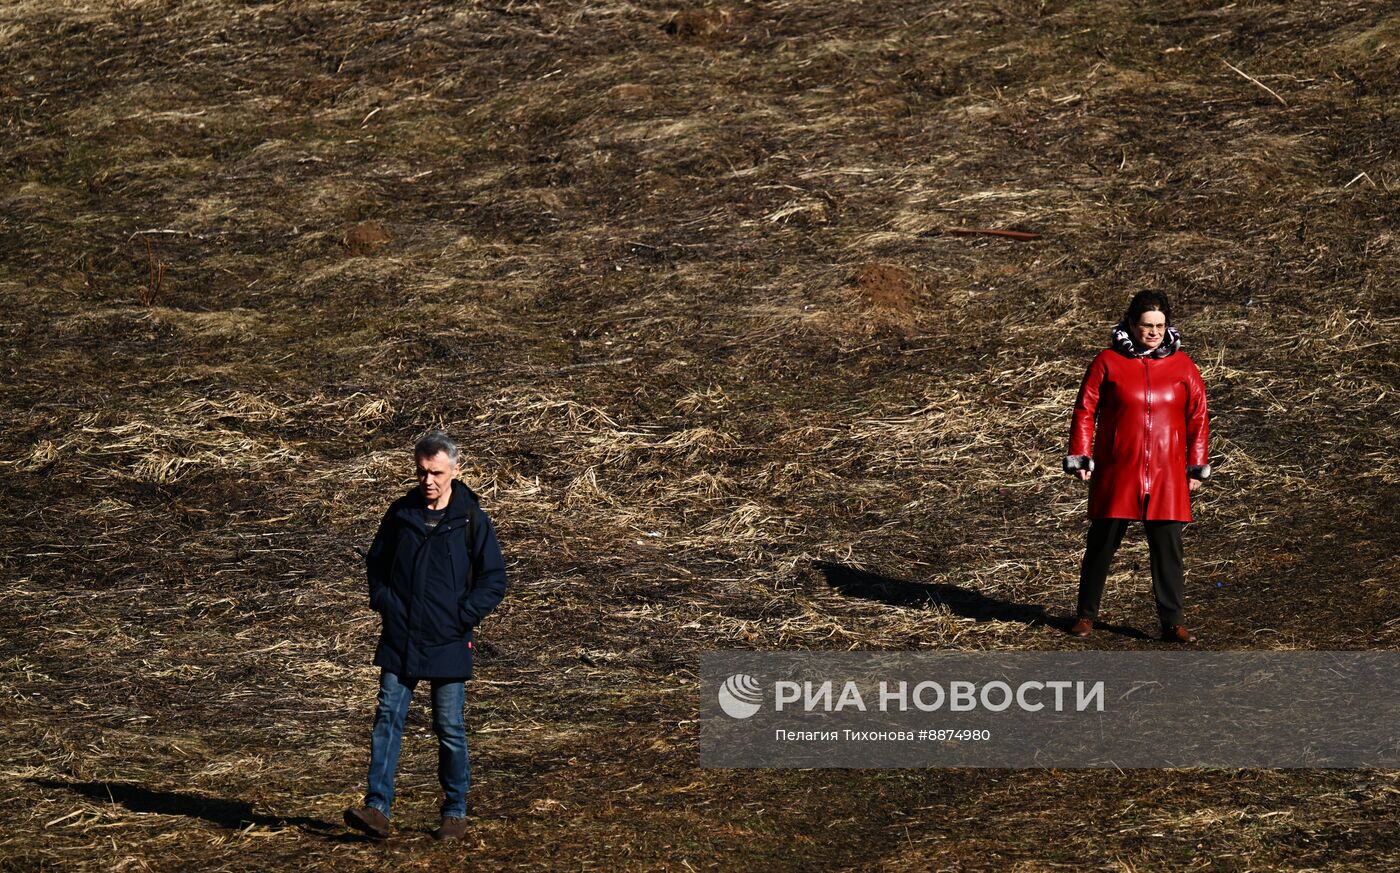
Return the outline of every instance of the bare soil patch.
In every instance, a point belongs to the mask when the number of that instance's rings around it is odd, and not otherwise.
[[[376,249],[390,241],[392,237],[380,223],[375,221],[367,221],[358,224],[346,232],[344,239],[344,243],[351,253],[357,255],[365,255],[373,253]]]
[[[677,12],[662,25],[662,29],[668,34],[684,41],[701,42],[713,42],[726,35],[735,16],[731,10],[715,7],[704,7]]]
[[[866,264],[856,270],[855,285],[864,299],[876,307],[901,314],[908,314],[914,309],[921,291],[920,283],[912,272],[902,267],[885,264]]]

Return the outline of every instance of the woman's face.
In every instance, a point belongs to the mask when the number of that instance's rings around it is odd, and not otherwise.
[[[1164,340],[1166,331],[1166,319],[1164,314],[1159,311],[1154,310],[1144,312],[1140,315],[1135,323],[1129,326],[1130,332],[1135,343],[1145,349],[1154,350],[1159,347]]]

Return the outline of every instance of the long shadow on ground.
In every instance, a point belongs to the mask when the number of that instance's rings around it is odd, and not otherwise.
[[[979,621],[1019,622],[1032,626],[1047,626],[1068,634],[1073,619],[1069,616],[1050,616],[1044,606],[1018,603],[988,596],[974,590],[953,585],[917,583],[893,578],[835,563],[818,561],[812,566],[825,575],[828,584],[845,596],[877,601],[888,605],[907,608],[924,608],[935,605],[944,606],[955,615]],[[1148,640],[1149,636],[1136,628],[1095,622],[1095,629],[1135,639]]]
[[[276,828],[295,827],[302,831],[328,836],[344,829],[321,820],[302,816],[277,816],[254,813],[251,802],[212,798],[183,792],[159,791],[132,784],[112,782],[75,782],[32,778],[25,781],[44,788],[68,790],[93,800],[118,803],[133,812],[184,816],[198,818],[224,828],[241,829],[251,825]]]

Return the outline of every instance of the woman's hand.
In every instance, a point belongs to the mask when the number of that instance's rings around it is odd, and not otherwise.
[[[1090,480],[1092,473],[1088,470],[1081,469],[1076,471],[1076,474],[1080,480],[1086,482]]]
[[[1201,479],[1188,478],[1188,488],[1190,492],[1195,492],[1199,490],[1203,484]]]

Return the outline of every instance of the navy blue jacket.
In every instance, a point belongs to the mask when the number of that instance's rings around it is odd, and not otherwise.
[[[473,629],[502,601],[506,588],[506,573],[495,531],[471,489],[454,479],[445,516],[429,535],[423,521],[424,498],[416,488],[393,503],[381,522],[367,558],[370,606],[382,616],[383,627],[373,663],[402,677],[464,679],[472,677]],[[469,557],[466,540],[469,532],[474,533],[474,546]]]

